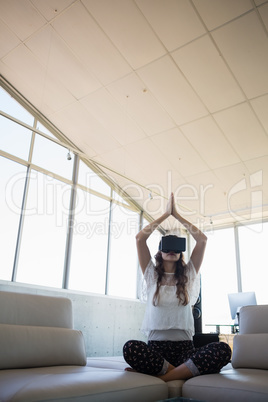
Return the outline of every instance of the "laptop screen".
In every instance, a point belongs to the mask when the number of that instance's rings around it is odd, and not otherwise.
[[[255,292],[238,292],[240,293],[236,293],[228,294],[229,303],[231,315],[232,319],[235,319],[237,314],[242,306],[252,305],[256,305],[257,304]]]

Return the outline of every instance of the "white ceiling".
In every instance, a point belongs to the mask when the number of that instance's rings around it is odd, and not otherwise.
[[[0,67],[2,75],[89,157],[116,172],[105,169],[148,213],[155,217],[163,212],[169,192],[174,191],[179,210],[190,220],[198,225],[227,223],[268,216],[268,1],[259,0],[15,0],[0,0]],[[147,188],[152,189],[153,201],[149,196]]]

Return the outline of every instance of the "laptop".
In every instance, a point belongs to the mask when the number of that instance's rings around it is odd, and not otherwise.
[[[243,306],[252,305],[257,305],[256,297],[255,292],[238,292],[240,293],[236,293],[228,294],[229,303],[231,315],[232,319],[236,319],[237,314],[239,315],[240,308]]]

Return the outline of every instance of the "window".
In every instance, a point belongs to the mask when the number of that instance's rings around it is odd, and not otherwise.
[[[0,213],[1,219],[0,242],[0,279],[5,280],[11,280],[18,232],[25,181],[26,173],[26,169],[25,167],[6,158],[0,157],[0,169],[1,173],[0,178],[0,194],[2,195],[0,198]]]
[[[12,121],[0,115],[0,128],[1,126],[0,135],[0,149],[8,153],[18,157],[25,160],[28,160],[32,133],[27,129]]]
[[[35,118],[10,95],[1,87],[0,88],[0,110],[31,126],[32,126]]]
[[[111,190],[110,186],[106,183],[94,172],[83,162],[80,160],[79,166],[78,183],[84,186],[89,189],[92,189],[100,193],[109,197],[110,197],[111,191]]]
[[[117,201],[118,203],[122,203],[123,204],[128,205],[127,201],[117,192],[115,191],[113,191],[113,199]]]
[[[108,289],[108,295],[119,296],[129,298],[136,298],[137,294],[137,266],[138,268],[135,236],[138,231],[139,219],[139,214],[131,211],[119,205],[113,204],[112,213],[112,218],[110,226],[110,251],[109,266]]]
[[[57,144],[45,138],[40,135],[36,135],[34,145],[34,149],[32,161],[35,164],[44,168],[45,169],[63,177],[70,179],[72,178],[73,160],[74,159],[72,154],[70,154],[72,159],[69,160],[67,157],[68,149]]]
[[[56,137],[39,121],[39,117],[31,114],[0,87],[0,108],[19,122],[15,122],[0,115],[0,154],[0,166],[2,173],[0,184],[3,193],[7,199],[1,199],[1,212],[3,225],[1,227],[1,264],[0,279],[12,280],[37,285],[61,288],[65,279],[65,269],[70,269],[67,275],[69,289],[125,297],[136,298],[137,290],[137,256],[135,242],[135,236],[139,228],[140,213],[131,211],[128,203],[116,192],[115,193],[103,178],[91,169],[68,149],[68,145],[61,145],[53,141]],[[39,130],[51,138],[47,138],[24,127],[20,121]],[[78,176],[77,183],[73,183],[73,169],[74,161],[78,161]],[[76,194],[75,211],[70,211],[71,193]],[[15,254],[17,258],[14,279],[12,276]],[[66,252],[66,244],[71,248]],[[116,198],[112,204],[112,195]],[[18,159],[24,160],[20,165]],[[67,158],[70,151],[71,159]],[[5,157],[7,152],[10,160]]]
[[[162,236],[160,232],[158,230],[154,230],[147,240],[147,244],[150,251],[151,256],[154,261],[154,256],[155,256],[158,250],[159,244],[160,241]],[[145,227],[150,223],[145,219],[144,219],[143,224],[143,228]]]
[[[109,212],[110,202],[78,189],[77,194],[77,203],[75,216],[72,223],[73,235],[71,258],[71,262],[69,282],[69,288],[82,291],[105,294],[106,277],[107,255],[109,220]]]
[[[216,230],[207,234],[208,238],[207,246],[203,263],[201,269],[202,301],[202,316],[203,332],[210,332],[214,329],[206,325],[226,324],[230,324],[232,321],[229,308],[228,293],[237,293],[236,257],[235,253],[234,228],[227,228],[229,229]]]
[[[37,129],[41,131],[41,132],[50,136],[50,137],[55,139],[56,137],[44,126],[39,122],[37,124]]]
[[[66,237],[67,230],[66,228],[68,213],[70,194],[70,186],[36,171],[32,171],[30,177],[30,182],[25,213],[21,245],[19,257],[17,280],[20,282],[53,287],[62,287],[63,272],[64,264]]]
[[[267,243],[268,233],[268,222],[264,223],[254,224],[246,226],[240,226],[238,230],[239,235],[240,255],[240,259],[242,279],[242,291],[255,291],[258,304],[268,304],[268,300],[267,289],[264,283],[266,280],[266,274],[268,267]]]

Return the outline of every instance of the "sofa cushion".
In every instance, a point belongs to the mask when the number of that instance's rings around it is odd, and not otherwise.
[[[109,357],[111,356],[107,357],[87,357],[87,367],[101,368],[124,371],[126,367],[130,367],[129,366],[125,361],[123,357],[124,356],[117,356]],[[182,396],[182,387],[185,381],[183,380],[174,380],[172,381],[166,382],[166,384],[168,388],[168,396],[169,398],[180,397]]]
[[[228,401],[245,402],[267,402],[268,388],[268,370],[248,369],[235,369],[231,368],[220,372],[219,374],[211,374],[194,377],[186,381],[183,386],[183,397],[200,400],[208,402],[224,402]]]
[[[61,365],[86,365],[86,354],[84,340],[82,333],[76,330],[61,328],[47,327],[0,324],[0,369],[39,367]]]
[[[166,383],[156,377],[143,374],[127,372],[126,371],[97,368],[82,366],[55,366],[51,367],[32,368],[21,370],[17,369],[13,370],[0,370],[0,401],[24,402],[36,402],[41,401],[52,402],[108,402],[116,402],[120,401],[135,402],[153,402],[168,398],[168,392]]]
[[[240,309],[239,318],[239,333],[242,334],[268,333],[268,305],[256,305],[252,306],[244,306]]]
[[[268,341],[268,334],[239,334],[234,337],[233,341],[233,345],[232,366],[235,368],[251,368],[268,369],[268,347],[267,349]]]
[[[73,328],[73,322],[72,301],[65,297],[55,297],[32,294],[16,293],[14,292],[0,291],[0,323],[9,324],[43,326],[69,328]]]

